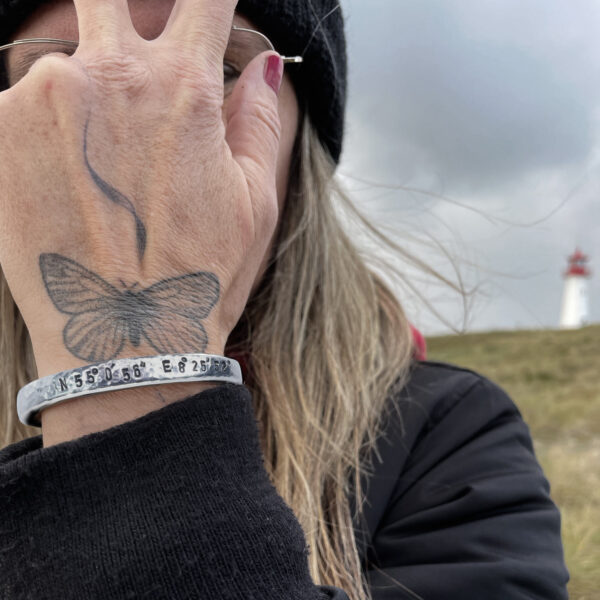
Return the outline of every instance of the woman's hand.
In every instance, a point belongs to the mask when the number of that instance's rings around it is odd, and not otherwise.
[[[226,339],[243,311],[278,218],[275,172],[280,132],[276,91],[281,81],[283,65],[275,53],[261,55],[248,65],[224,109],[222,61],[231,27],[236,0],[177,0],[162,36],[149,42],[138,36],[131,22],[127,0],[75,0],[81,41],[73,57],[57,54],[41,57],[20,82],[0,95],[0,116],[3,134],[0,154],[0,263],[32,338],[39,377],[94,361],[167,352],[208,352],[223,354]]]

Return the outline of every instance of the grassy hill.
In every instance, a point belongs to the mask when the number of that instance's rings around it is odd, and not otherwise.
[[[600,600],[600,326],[596,325],[572,331],[531,331],[497,332],[428,338],[428,357],[470,368],[483,374],[502,386],[516,402],[531,430],[538,458],[551,484],[551,495],[561,509],[563,536],[567,564],[571,575],[570,600]]]

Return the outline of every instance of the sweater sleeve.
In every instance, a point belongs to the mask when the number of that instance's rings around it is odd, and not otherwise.
[[[7,446],[0,453],[0,598],[8,600],[95,599],[246,599],[349,600],[341,589],[313,584],[308,568],[308,551],[304,534],[290,507],[278,495],[265,470],[249,391],[243,386],[227,384],[204,391],[118,426],[43,449],[41,435]]]
[[[471,385],[458,397],[446,393],[447,401],[437,405],[419,434],[397,479],[382,519],[374,533],[367,576],[375,600],[392,600],[420,598],[431,600],[458,598],[465,600],[566,600],[568,575],[564,562],[560,532],[560,513],[549,497],[549,485],[535,457],[528,428],[515,405],[499,387],[484,378],[471,374]]]

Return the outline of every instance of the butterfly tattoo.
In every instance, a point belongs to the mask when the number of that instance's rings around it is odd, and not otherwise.
[[[66,347],[76,357],[89,362],[98,362],[117,357],[127,341],[137,348],[142,340],[146,342],[159,353],[202,352],[207,348],[208,337],[201,320],[207,317],[220,297],[220,286],[217,276],[208,272],[199,272],[165,279],[143,289],[136,283],[129,287],[121,281],[124,290],[119,289],[73,260],[55,253],[40,254],[39,263],[46,290],[55,307],[61,312],[71,316],[63,330],[63,339]]]

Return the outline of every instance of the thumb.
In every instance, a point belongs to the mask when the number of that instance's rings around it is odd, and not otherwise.
[[[279,54],[266,52],[257,56],[247,66],[235,86],[226,108],[226,139],[234,158],[241,167],[246,177],[252,198],[256,199],[261,197],[269,187],[274,187],[276,178],[276,170],[281,130],[278,106],[278,95],[283,75],[283,62]]]

